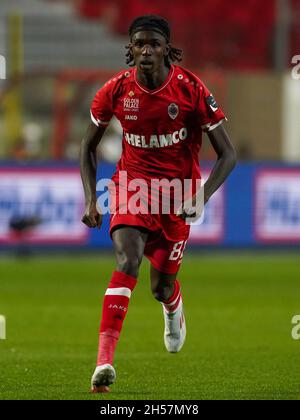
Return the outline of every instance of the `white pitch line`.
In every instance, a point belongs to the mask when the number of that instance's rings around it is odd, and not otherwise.
[[[0,340],[3,339],[3,340],[6,339],[6,320],[4,316],[2,315],[0,315]]]

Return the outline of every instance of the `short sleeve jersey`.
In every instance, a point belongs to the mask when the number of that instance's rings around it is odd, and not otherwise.
[[[98,126],[106,126],[114,114],[123,127],[122,154],[117,166],[117,171],[122,170],[127,172],[128,179],[142,178],[149,182],[152,178],[161,179],[200,179],[199,154],[202,141],[202,131],[213,129],[225,119],[225,115],[219,107],[208,89],[196,75],[180,66],[172,65],[167,78],[161,86],[151,91],[137,81],[136,68],[122,71],[111,79],[97,92],[91,107],[91,119]]]

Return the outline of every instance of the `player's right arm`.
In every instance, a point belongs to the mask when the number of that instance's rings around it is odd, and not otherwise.
[[[85,197],[85,211],[81,221],[90,228],[96,227],[100,228],[102,223],[102,215],[99,208],[97,210],[96,185],[97,161],[97,147],[99,144],[104,133],[106,127],[100,125],[98,126],[91,122],[82,141],[80,151],[80,168]]]
[[[108,125],[113,115],[112,105],[113,101],[111,83],[106,83],[96,94],[93,100],[90,111],[91,118],[91,122],[83,139],[81,144],[80,155],[80,167],[85,196],[85,212],[82,218],[82,222],[91,228],[97,227],[100,228],[102,223],[102,218],[101,209],[97,209],[96,185],[97,163],[97,148]]]

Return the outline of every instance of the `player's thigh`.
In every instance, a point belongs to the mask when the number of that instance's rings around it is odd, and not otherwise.
[[[163,276],[163,272],[165,274],[176,275],[180,268],[181,263],[183,259],[183,255],[186,244],[186,240],[175,241],[167,239],[163,233],[158,237],[148,241],[146,245],[144,254],[150,261],[153,268],[153,279],[158,279],[158,272],[162,273],[159,278],[164,279],[169,277]]]
[[[112,233],[112,238],[114,246],[117,262],[120,262],[125,259],[127,260],[130,259],[137,260],[140,262],[143,256],[144,252],[145,245],[148,237],[148,230],[134,227],[119,225]]]

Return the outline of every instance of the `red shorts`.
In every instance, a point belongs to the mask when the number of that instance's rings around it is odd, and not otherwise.
[[[155,218],[150,215],[139,214],[135,215],[128,214],[126,215],[116,213],[111,216],[110,225],[110,234],[120,225],[140,227],[145,228],[149,230],[149,234],[144,251],[144,255],[148,258],[154,268],[159,271],[169,274],[176,274],[179,270],[183,258],[183,254],[188,238],[188,234],[184,237],[177,238],[178,240],[168,237],[163,227],[155,229],[157,222]]]
[[[110,189],[110,197],[113,204],[111,207],[110,230],[110,236],[116,227],[122,225],[143,228],[149,230],[149,236],[145,247],[144,254],[150,261],[154,268],[162,272],[170,274],[176,274],[179,270],[187,240],[189,236],[190,226],[186,224],[184,220],[174,214],[152,214],[147,210],[151,208],[148,201],[150,199],[146,196],[144,200],[140,203],[140,211],[135,214],[130,209],[129,200],[125,200],[125,196],[119,192],[125,191],[117,184],[116,190]],[[127,198],[129,198],[135,193],[127,191]]]

